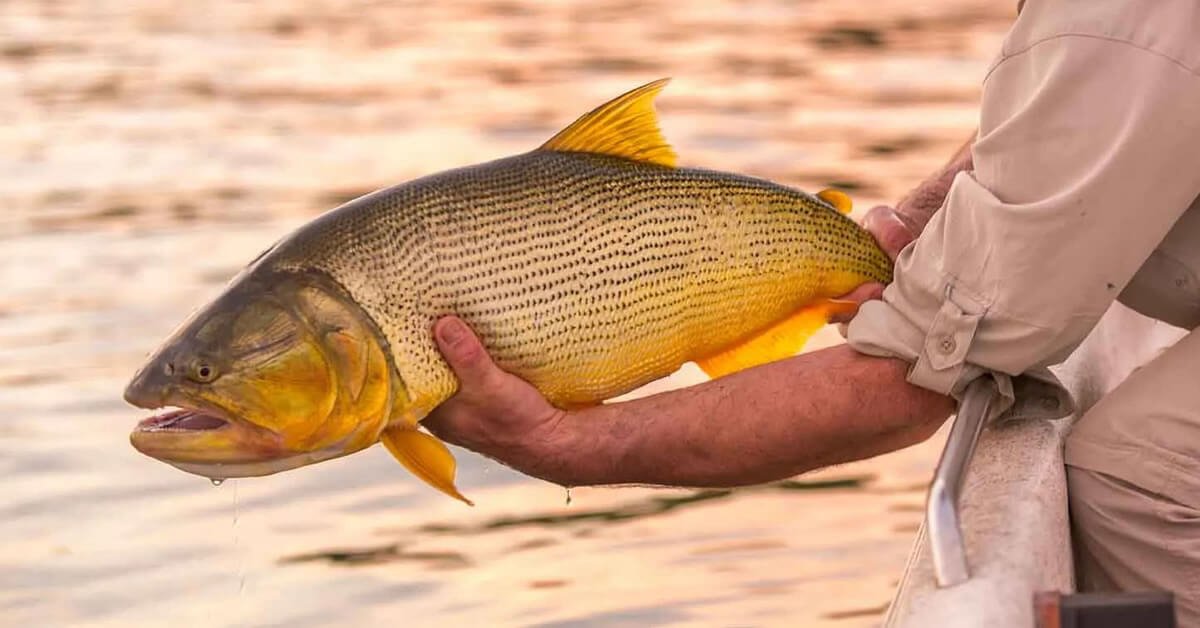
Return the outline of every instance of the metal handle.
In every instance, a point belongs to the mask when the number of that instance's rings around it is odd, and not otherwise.
[[[940,587],[947,587],[962,583],[969,579],[969,572],[958,511],[958,501],[967,469],[991,406],[998,394],[995,381],[990,377],[985,376],[972,381],[967,387],[931,484],[927,501],[926,512],[927,527],[936,579]]]

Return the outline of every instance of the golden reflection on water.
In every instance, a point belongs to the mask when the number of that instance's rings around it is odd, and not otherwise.
[[[575,488],[569,507],[563,491],[462,452],[462,485],[480,504],[472,510],[420,486],[378,449],[270,478],[229,482],[219,488],[136,454],[126,438],[139,413],[120,401],[120,388],[148,351],[264,246],[314,214],[365,191],[426,173],[527,150],[591,107],[647,79],[675,77],[659,104],[665,130],[685,164],[739,171],[814,190],[835,182],[852,193],[860,209],[897,198],[942,161],[973,127],[978,83],[1011,17],[1011,3],[971,0],[920,3],[872,0],[539,3],[527,0],[426,3],[265,1],[250,3],[7,1],[0,9],[0,229],[0,614],[11,625],[588,625],[876,625],[903,566],[938,443],[803,477],[800,484],[727,491]],[[638,395],[699,380],[691,366]]]

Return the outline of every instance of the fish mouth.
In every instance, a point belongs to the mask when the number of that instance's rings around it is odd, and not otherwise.
[[[230,425],[229,421],[217,415],[197,410],[185,409],[180,408],[167,411],[147,418],[139,422],[135,428],[135,432],[203,432],[227,429]]]
[[[206,404],[204,408],[172,407],[139,422],[130,435],[131,443],[139,452],[189,473],[213,479],[222,479],[268,475],[351,453],[339,446],[308,452],[287,450],[281,443],[279,435],[267,429],[234,418]]]
[[[139,421],[130,434],[130,442],[139,452],[156,459],[176,466],[180,463],[199,465],[238,463],[275,458],[283,454],[280,450],[278,436],[268,430],[251,425],[207,404],[194,404],[175,400],[172,405],[158,408],[145,408],[159,413]]]

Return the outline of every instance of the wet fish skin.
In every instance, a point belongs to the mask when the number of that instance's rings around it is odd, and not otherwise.
[[[444,444],[417,428],[418,422],[455,392],[459,384],[435,347],[430,328],[439,317],[456,314],[473,327],[498,365],[530,382],[560,408],[594,404],[671,373],[690,360],[714,377],[794,354],[830,314],[853,306],[834,299],[867,281],[889,282],[892,264],[870,235],[847,217],[849,198],[829,189],[815,196],[764,180],[718,171],[675,167],[675,153],[660,135],[651,102],[666,81],[656,81],[620,96],[582,117],[535,151],[474,166],[447,171],[375,192],[335,208],[293,232],[254,260],[215,301],[192,317],[155,353],[126,389],[126,400],[143,408],[177,405],[187,413],[169,412],[143,421],[131,437],[138,450],[190,472],[220,478],[269,474],[347,454],[380,442],[415,475],[447,494],[469,503],[454,484],[456,462]]]
[[[684,362],[705,357],[819,299],[842,295],[865,281],[890,281],[890,262],[866,231],[815,196],[759,179],[709,170],[664,167],[595,154],[538,151],[426,177],[356,199],[304,227],[259,262],[263,272],[324,272],[343,287],[380,327],[400,377],[416,402],[408,419],[415,421],[453,393],[458,383],[438,353],[429,330],[435,319],[453,313],[472,326],[499,366],[531,382],[553,403],[564,406],[595,403],[671,373]]]

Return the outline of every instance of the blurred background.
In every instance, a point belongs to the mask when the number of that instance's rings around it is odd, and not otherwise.
[[[649,79],[675,77],[658,102],[663,127],[685,164],[741,172],[814,191],[833,184],[850,192],[860,210],[897,199],[945,160],[974,128],[979,84],[1015,12],[1015,1],[830,0],[537,2],[532,0],[401,2],[271,0],[190,4],[171,0],[5,0],[0,3],[0,624],[54,626],[617,625],[868,626],[878,623],[904,566],[941,438],[899,453],[774,485],[736,491],[575,489],[569,506],[564,491],[461,451],[460,487],[477,502],[472,510],[415,481],[380,448],[276,476],[215,486],[135,453],[126,435],[143,413],[122,403],[121,390],[144,356],[268,243],[317,214],[368,191],[428,173],[530,150],[587,110]],[[700,380],[690,367],[636,395]]]

